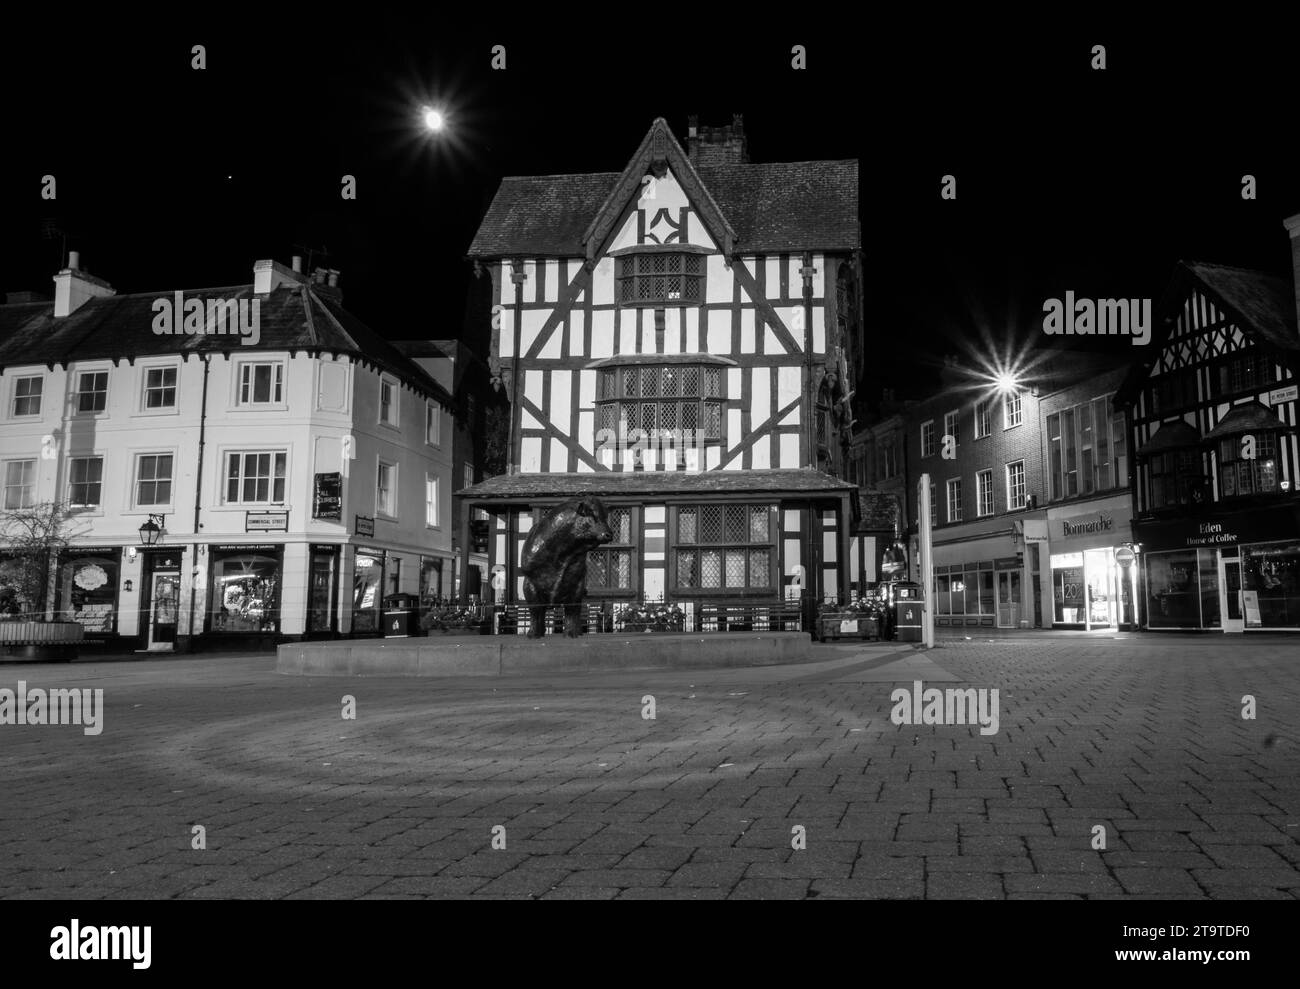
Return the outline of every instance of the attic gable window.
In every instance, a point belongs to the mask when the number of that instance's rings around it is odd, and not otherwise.
[[[698,254],[674,252],[655,252],[631,254],[616,258],[616,274],[618,301],[623,304],[639,304],[656,305],[697,303],[703,300],[704,272],[704,257]]]

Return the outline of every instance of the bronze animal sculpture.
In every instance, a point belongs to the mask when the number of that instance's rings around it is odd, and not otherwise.
[[[532,528],[525,542],[520,569],[525,578],[523,583],[524,599],[531,607],[530,637],[544,636],[547,606],[564,605],[565,634],[576,638],[580,632],[581,604],[586,594],[587,553],[613,538],[605,506],[594,497],[565,502],[549,513]]]

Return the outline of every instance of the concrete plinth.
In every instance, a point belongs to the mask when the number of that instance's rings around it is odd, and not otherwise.
[[[446,677],[524,675],[536,673],[675,668],[713,668],[797,663],[807,660],[810,638],[803,632],[697,633],[651,633],[620,635],[585,635],[575,639],[552,635],[540,640],[514,636],[421,637],[417,638],[294,643],[278,646],[277,671],[284,674]]]

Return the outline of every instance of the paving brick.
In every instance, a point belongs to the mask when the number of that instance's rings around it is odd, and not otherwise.
[[[806,667],[594,674],[424,684],[373,676],[361,683],[369,723],[340,729],[322,718],[322,681],[273,676],[270,655],[96,663],[96,675],[130,704],[129,725],[85,745],[70,733],[0,730],[0,896],[23,898],[648,898],[958,898],[1300,899],[1299,799],[1292,749],[1258,743],[1253,726],[1213,719],[1225,695],[1294,690],[1294,642],[1254,636],[1228,651],[1212,640],[1147,636],[1115,639],[1065,633],[1003,638],[946,639],[927,658],[961,683],[999,685],[1006,714],[1000,735],[984,739],[963,726],[892,726],[888,685],[808,677]],[[47,687],[67,684],[83,667],[23,666],[24,679]],[[660,696],[660,720],[629,719],[627,697]],[[1300,719],[1293,705],[1274,714],[1268,730],[1294,738]],[[208,850],[189,849],[191,824],[208,827]],[[790,849],[791,825],[807,827],[807,850]],[[495,824],[507,826],[508,851],[489,848]],[[1090,848],[1095,824],[1107,827],[1107,851]]]

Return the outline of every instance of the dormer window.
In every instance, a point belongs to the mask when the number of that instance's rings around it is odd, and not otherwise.
[[[622,304],[647,305],[672,305],[703,302],[704,269],[705,263],[703,255],[677,252],[630,253],[616,259],[616,274],[618,301]]]

